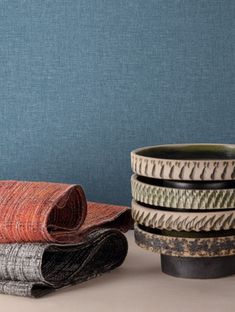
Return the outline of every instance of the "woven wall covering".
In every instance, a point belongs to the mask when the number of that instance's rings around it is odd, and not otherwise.
[[[234,0],[105,0],[53,0],[49,1],[29,0],[1,0],[0,4],[1,88],[0,121],[1,141],[1,176],[7,179],[60,181],[66,183],[79,180],[90,199],[102,202],[112,202],[129,205],[130,201],[129,182],[129,152],[138,147],[165,143],[210,142],[235,143],[235,116],[234,93],[235,77]]]
[[[91,279],[120,265],[125,258],[127,251],[127,242],[125,237],[119,230],[126,231],[132,224],[130,211],[129,207],[125,207],[87,202],[81,186],[55,183],[37,182],[1,181],[0,182],[0,293],[12,294],[24,296],[39,297],[55,289]]]

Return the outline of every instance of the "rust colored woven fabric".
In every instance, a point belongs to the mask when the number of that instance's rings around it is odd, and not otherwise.
[[[85,234],[97,227],[114,227],[123,230],[127,230],[130,225],[130,211],[128,207],[123,207],[97,203],[87,203],[83,189],[78,185],[73,185],[57,183],[39,182],[5,181],[0,181],[0,243],[33,242],[75,243],[81,241]]]

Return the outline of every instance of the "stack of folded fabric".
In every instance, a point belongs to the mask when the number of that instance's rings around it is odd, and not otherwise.
[[[132,205],[132,215],[135,222],[135,239],[137,244],[144,248],[161,254],[162,271],[173,276],[191,278],[214,278],[234,274],[235,270],[235,145],[205,144],[187,144],[183,145],[167,145],[148,147],[136,150],[131,153],[132,169],[135,174],[131,178],[133,200]]]
[[[82,188],[78,185],[72,185],[56,183],[8,181],[0,181],[0,293],[33,297],[39,297],[61,287],[65,287],[88,280],[113,269],[121,265],[127,255],[127,242],[125,236],[120,232],[128,230],[131,224],[130,209],[125,207],[87,202]]]

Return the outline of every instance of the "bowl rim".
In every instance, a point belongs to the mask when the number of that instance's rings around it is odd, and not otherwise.
[[[183,144],[179,143],[175,144],[163,144],[147,146],[135,149],[131,151],[131,157],[137,157],[150,160],[168,161],[181,162],[211,162],[234,162],[235,160],[235,144],[225,143],[182,143]],[[234,158],[225,158],[217,159],[213,158],[205,159],[189,158],[191,159],[183,158],[169,158],[157,157],[153,157],[142,155],[139,153],[142,151],[147,151],[145,150],[156,148],[156,149],[161,148],[176,147],[174,148],[181,147],[189,147],[191,146],[202,146],[207,147],[205,146],[211,147],[213,146],[218,147],[222,147],[226,150],[227,149],[234,149]]]

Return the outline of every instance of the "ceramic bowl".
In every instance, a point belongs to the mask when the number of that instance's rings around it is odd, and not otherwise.
[[[207,236],[207,234],[200,232],[199,233],[198,237],[192,237],[192,235],[187,235],[191,237],[187,237],[185,233],[181,236],[174,236],[163,234],[160,230],[156,231],[150,228],[147,228],[141,225],[135,224],[134,231],[136,244],[145,249],[154,252],[170,256],[181,257],[188,257],[195,258],[205,257],[207,258],[212,257],[216,257],[231,256],[235,255],[235,236],[234,232],[229,231],[229,235],[224,234],[224,230],[222,236],[214,236],[216,237]]]
[[[133,175],[131,181],[132,196],[135,200],[148,205],[159,206],[168,208],[181,209],[199,209],[203,210],[218,209],[231,209],[235,208],[235,188],[213,189],[197,189],[175,188],[156,185],[152,179],[150,179],[153,184],[146,183],[146,178],[141,176]]]
[[[143,248],[161,254],[161,266],[162,272],[175,277],[201,279],[217,278],[235,274],[235,241],[234,230],[215,232],[212,231],[207,233],[199,232],[188,232],[162,231],[158,231],[135,224],[135,235],[136,243]]]
[[[228,180],[235,180],[235,145],[231,144],[176,144],[174,145],[160,145],[140,148],[131,152],[131,163],[133,172],[139,175],[159,179],[182,180],[205,181]]]
[[[142,205],[133,200],[132,203],[132,216],[135,222],[142,225],[146,227],[157,229],[164,229],[169,231],[173,230],[178,231],[188,231],[186,232],[195,231],[197,232],[202,231],[208,232],[209,231],[219,231],[224,230],[235,229],[235,210],[220,211],[206,212],[201,211],[199,212],[181,212],[168,210],[158,209],[157,208],[153,209]]]

